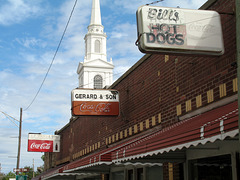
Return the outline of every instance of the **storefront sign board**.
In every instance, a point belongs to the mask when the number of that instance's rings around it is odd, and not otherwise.
[[[174,53],[195,54],[218,55],[222,55],[224,52],[224,46],[222,34],[222,29],[221,25],[220,16],[217,12],[208,10],[195,10],[187,9],[173,8],[150,6],[142,6],[138,8],[137,14],[138,40],[137,44],[141,52],[148,53]]]
[[[98,89],[74,89],[72,92],[71,96],[72,102],[72,115],[76,116],[85,115],[119,115],[119,95],[118,91],[114,90]]]
[[[60,136],[58,135],[49,135],[35,134],[29,133],[28,138],[28,151],[31,152],[60,152]]]

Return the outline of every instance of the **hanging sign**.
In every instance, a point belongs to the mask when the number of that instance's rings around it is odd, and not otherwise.
[[[137,43],[140,51],[144,53],[175,53],[196,54],[217,55],[221,55],[224,53],[224,49],[221,23],[219,14],[217,12],[208,10],[195,10],[175,8],[149,6],[145,5],[138,8],[137,15],[138,40]]]
[[[28,136],[28,151],[31,152],[60,152],[60,136],[58,135],[49,135],[35,134],[29,133]]]
[[[76,116],[81,115],[119,115],[119,95],[118,91],[114,90],[98,89],[74,89],[71,94],[72,104],[72,115]]]
[[[15,168],[14,167],[13,172],[29,172],[29,168]]]

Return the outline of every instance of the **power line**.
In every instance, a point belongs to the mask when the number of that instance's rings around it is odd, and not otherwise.
[[[145,5],[150,5],[158,3],[163,1],[165,0],[157,0],[159,1],[155,1],[151,3]]]
[[[15,118],[2,111],[0,111],[0,112],[6,116],[6,118],[8,118],[15,126],[19,127],[14,121],[14,120],[19,122],[20,121]]]
[[[18,122],[20,121],[15,118],[2,111],[0,111],[1,112],[6,116],[10,117],[16,121],[18,121]]]
[[[77,4],[77,0],[75,0],[75,2],[70,15],[66,25],[63,33],[58,45],[54,55],[51,63],[43,80],[35,96],[27,108],[24,109],[24,111],[28,110],[33,103],[36,99],[38,95],[39,94],[42,87],[45,81],[52,66],[57,54],[63,39],[65,34],[70,21],[76,5]]]

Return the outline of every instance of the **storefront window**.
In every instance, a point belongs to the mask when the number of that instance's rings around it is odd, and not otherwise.
[[[128,180],[134,180],[133,170],[128,170]]]
[[[101,180],[101,177],[92,177],[90,178],[86,178],[83,180]]]
[[[115,180],[124,180],[124,172],[122,171],[118,171],[120,172],[113,172],[112,175],[112,179]]]
[[[232,178],[231,155],[224,155],[222,156],[211,157],[207,158],[199,159],[192,161],[191,166],[192,170],[190,171],[193,172],[192,177],[193,175],[193,179],[200,180],[227,180],[225,179],[231,180]]]
[[[139,168],[138,170],[137,168],[137,180],[143,180],[143,168]]]
[[[147,167],[146,170],[146,179],[149,180],[163,180],[163,170],[162,166],[154,166],[150,167]]]

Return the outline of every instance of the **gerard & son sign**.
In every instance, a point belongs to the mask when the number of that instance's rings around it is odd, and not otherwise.
[[[98,89],[74,89],[72,92],[71,96],[72,102],[72,115],[78,116],[79,115],[119,115],[119,95],[118,91],[114,90]]]

